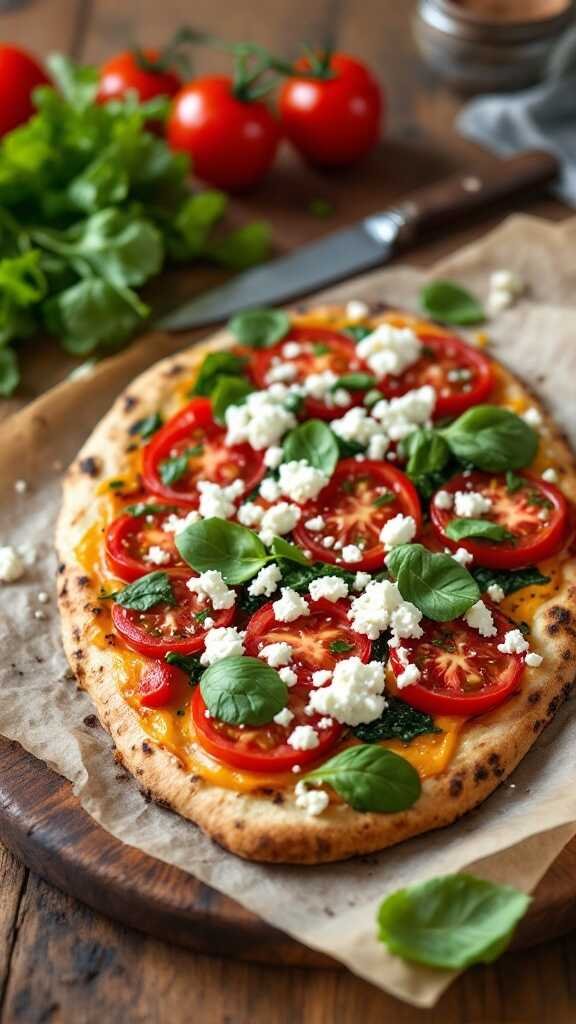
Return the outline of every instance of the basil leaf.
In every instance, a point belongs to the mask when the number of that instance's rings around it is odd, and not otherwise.
[[[211,394],[212,411],[215,420],[221,424],[225,424],[225,413],[228,406],[239,404],[253,389],[250,383],[242,377],[230,377],[222,376],[218,381]]]
[[[288,332],[290,328],[290,317],[282,310],[254,309],[237,314],[228,322],[228,328],[240,343],[251,348],[259,349],[271,347],[281,340]]]
[[[420,544],[406,544],[394,548],[387,559],[387,565],[396,580],[401,594],[404,599],[413,603],[427,618],[440,622],[449,621],[460,616],[479,599],[480,593],[477,583],[469,572],[449,555],[431,552]]]
[[[363,325],[356,324],[352,325],[347,325],[342,332],[350,337],[357,343],[359,342],[373,332],[374,328],[365,326]]]
[[[175,506],[153,503],[140,502],[133,505],[123,508],[123,514],[135,517],[158,514],[167,513],[175,510]]]
[[[432,716],[416,709],[400,699],[388,695],[387,700],[387,706],[379,718],[369,723],[359,725],[353,728],[354,735],[364,743],[376,743],[385,740],[395,738],[407,743],[419,735],[443,732],[435,724]]]
[[[176,599],[174,595],[170,579],[166,572],[156,571],[140,578],[113,595],[115,602],[128,609],[145,612],[159,604],[176,605]]]
[[[148,416],[135,421],[129,428],[129,432],[130,436],[139,435],[145,440],[149,439],[162,425],[162,419],[159,413],[156,412]]]
[[[403,449],[408,458],[406,471],[411,480],[417,480],[425,475],[441,471],[449,460],[450,450],[446,441],[440,433],[432,429],[421,428],[409,435],[403,443]]]
[[[177,549],[184,560],[199,573],[211,569],[220,571],[224,579],[231,584],[238,584],[250,579],[274,557],[269,555],[260,539],[250,530],[240,525],[216,517],[212,517],[192,524],[176,535],[175,541]]]
[[[476,537],[500,542],[513,539],[514,535],[499,524],[489,520],[485,520],[469,518],[455,518],[448,523],[445,530],[446,534],[450,539],[457,540],[463,539],[469,537]]]
[[[165,661],[180,668],[189,675],[191,684],[199,681],[200,677],[205,670],[200,661],[200,654],[186,655],[182,655],[175,652],[168,652],[165,656]]]
[[[515,493],[524,486],[525,480],[514,473],[509,469],[506,474],[506,485],[507,493],[511,494]]]
[[[394,492],[386,490],[376,498],[373,502],[373,508],[380,508],[392,503],[396,500],[396,496]]]
[[[284,461],[305,460],[313,467],[323,472],[328,476],[332,475],[339,457],[339,449],[335,436],[329,427],[323,422],[319,420],[311,419],[297,427],[288,434],[284,442]]]
[[[348,748],[304,776],[304,780],[318,781],[328,784],[355,810],[391,813],[403,810],[412,806],[420,796],[421,786],[418,773],[408,761],[394,753],[381,747],[368,745],[358,745]]]
[[[288,695],[287,686],[281,679],[277,671],[264,664],[260,659],[241,656],[232,656],[221,660],[210,666],[203,675],[200,684],[202,695],[211,716],[229,724],[259,726],[270,722],[274,716],[286,706]]]
[[[525,467],[533,461],[538,447],[538,433],[520,417],[508,410],[493,405],[477,405],[463,414],[447,428],[442,431],[443,435],[454,455],[462,461],[488,472],[503,472]]]
[[[242,374],[246,363],[245,359],[230,352],[212,352],[205,357],[201,365],[194,385],[190,392],[190,396],[198,395],[210,397],[213,390],[222,376],[235,378]]]
[[[310,561],[306,557],[303,552],[298,546],[288,542],[281,537],[277,536],[273,538],[270,548],[273,555],[280,558],[286,559],[309,567]]]
[[[187,472],[189,461],[189,453],[186,451],[176,456],[170,457],[162,461],[159,465],[159,471],[162,481],[166,486],[170,486],[180,480]]]
[[[493,584],[500,586],[506,595],[513,593],[528,586],[543,585],[550,582],[550,577],[545,576],[535,567],[510,571],[489,569],[480,567],[472,567],[471,572],[482,593],[487,592],[489,586]]]
[[[358,372],[345,375],[339,378],[333,387],[333,391],[340,387],[350,391],[364,390],[375,387],[377,380],[373,375],[367,373]]]
[[[486,319],[483,308],[476,298],[467,290],[455,283],[448,280],[438,280],[429,283],[421,289],[420,298],[421,306],[426,313],[438,321],[445,323],[465,326],[479,324]]]
[[[341,640],[334,640],[329,645],[329,651],[334,654],[347,653],[354,650],[355,645],[351,643]]]
[[[510,886],[498,885],[467,874],[441,876],[401,889],[387,897],[380,906],[378,913],[379,937],[391,952],[405,959],[438,968],[461,969],[476,963],[491,963],[507,948],[517,924],[525,913],[531,901],[524,893]]]

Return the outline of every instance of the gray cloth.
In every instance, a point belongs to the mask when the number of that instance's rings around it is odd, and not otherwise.
[[[465,106],[456,121],[457,130],[465,137],[486,146],[499,155],[511,155],[527,149],[545,149],[559,159],[561,166],[560,180],[553,190],[567,203],[576,207],[576,29],[570,29],[552,56],[546,82],[521,92],[486,95],[476,98]]]

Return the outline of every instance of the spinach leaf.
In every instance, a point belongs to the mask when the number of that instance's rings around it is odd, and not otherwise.
[[[211,517],[192,524],[177,534],[175,540],[176,546],[183,559],[199,573],[211,569],[220,571],[224,579],[231,584],[238,584],[250,579],[275,556],[268,554],[263,544],[254,532],[240,525],[215,517]]]
[[[197,683],[205,670],[200,660],[200,654],[186,655],[182,655],[175,652],[168,652],[165,656],[166,662],[173,664],[185,671],[189,676],[191,685]]]
[[[449,280],[438,280],[431,282],[423,287],[420,294],[420,300],[423,310],[431,317],[443,323],[465,326],[479,324],[486,319],[484,311],[477,299],[468,291],[459,285]]]
[[[288,332],[290,328],[290,318],[284,311],[268,309],[255,309],[236,314],[228,323],[228,328],[238,341],[243,345],[256,349],[269,348],[281,340]]]
[[[211,352],[206,355],[201,365],[195,382],[190,392],[190,396],[201,395],[209,398],[221,377],[230,377],[237,378],[242,375],[246,364],[245,359],[230,352]]]
[[[500,524],[487,520],[468,518],[455,518],[448,523],[446,527],[446,534],[450,539],[457,540],[463,539],[469,537],[475,537],[500,542],[513,539],[514,535]]]
[[[138,435],[144,440],[148,440],[162,425],[162,419],[159,413],[156,412],[146,417],[140,419],[134,422],[130,427],[128,432],[131,436]]]
[[[227,724],[259,726],[270,722],[274,716],[286,706],[288,693],[287,686],[281,679],[277,671],[264,664],[260,659],[241,656],[232,656],[216,662],[205,671],[199,683],[203,698],[211,715]]]
[[[319,420],[311,419],[292,430],[287,436],[284,442],[284,461],[305,460],[312,466],[331,477],[339,457],[339,450],[335,435],[325,423]]]
[[[491,963],[507,948],[516,926],[526,911],[531,901],[524,893],[510,886],[500,885],[466,874],[439,876],[394,892],[383,901],[378,912],[379,938],[391,952],[405,959],[437,968],[462,969],[476,963]]]
[[[454,455],[462,461],[488,472],[503,472],[524,467],[533,462],[538,446],[538,434],[523,419],[507,409],[490,405],[478,405],[464,413],[448,427],[441,431]]]
[[[346,749],[303,777],[304,781],[316,781],[328,784],[354,809],[362,812],[371,811],[383,813],[393,813],[411,807],[420,796],[421,786],[418,773],[405,759],[379,746],[357,745]]]
[[[460,616],[479,599],[480,593],[477,583],[469,572],[449,555],[431,552],[420,544],[406,544],[394,548],[387,559],[388,568],[397,581],[398,587],[403,598],[413,603],[426,617],[439,622],[449,621]]]
[[[170,579],[167,573],[162,571],[156,571],[142,577],[131,583],[115,594],[111,595],[118,604],[125,608],[143,612],[147,611],[159,604],[176,605],[176,599],[174,595]]]
[[[472,567],[471,572],[482,593],[486,592],[489,586],[493,584],[500,586],[506,595],[513,593],[528,586],[543,585],[550,582],[550,577],[545,576],[535,567],[509,571],[505,570],[498,570],[479,567]]]
[[[225,413],[228,406],[233,405],[240,404],[253,389],[251,384],[242,377],[231,377],[224,376],[220,377],[211,394],[212,410],[214,418],[218,423],[225,424]]]
[[[400,699],[391,696],[387,698],[387,706],[379,718],[369,723],[356,726],[353,730],[355,736],[364,743],[375,743],[385,740],[395,738],[407,743],[419,735],[431,733],[439,733],[443,731],[436,727],[432,716],[416,709]]]

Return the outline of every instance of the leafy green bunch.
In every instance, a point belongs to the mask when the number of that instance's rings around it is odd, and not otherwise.
[[[188,186],[189,162],[184,154],[175,154],[149,126],[162,121],[168,110],[164,98],[142,104],[134,95],[105,104],[96,103],[98,80],[96,68],[75,66],[68,58],[57,55],[48,60],[55,87],[41,87],[33,94],[38,112],[29,121],[3,138],[0,148],[0,395],[10,395],[19,383],[18,361],[11,343],[43,331],[58,337],[66,352],[84,357],[98,350],[113,350],[125,343],[151,311],[136,291],[170,262],[209,260],[232,269],[242,269],[265,258],[268,246],[268,228],[256,222],[225,236],[213,233],[226,208],[227,197],[216,190],[193,194]]]

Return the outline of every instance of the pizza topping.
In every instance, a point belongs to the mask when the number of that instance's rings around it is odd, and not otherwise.
[[[415,665],[408,664],[400,673],[396,678],[396,684],[399,690],[411,685],[419,681],[421,677],[420,669]]]
[[[166,706],[176,700],[178,696],[184,694],[188,686],[188,677],[184,671],[176,666],[162,661],[152,663],[144,672],[138,685],[137,692],[141,706],[149,708],[158,708]]]
[[[371,579],[370,574],[366,572],[358,571],[355,575],[352,587],[355,592],[360,593],[366,588],[369,583]]]
[[[525,656],[525,664],[529,667],[538,667],[542,664],[543,660],[542,656],[534,652],[528,652]]]
[[[311,499],[315,499],[328,482],[329,477],[325,473],[311,465],[304,459],[282,463],[279,468],[279,485],[281,493],[297,503],[303,503]]]
[[[266,566],[260,570],[248,587],[248,594],[253,597],[264,596],[270,597],[277,588],[278,584],[282,578],[282,573],[278,566],[274,563],[270,565]]]
[[[201,515],[196,510],[192,510],[180,516],[173,513],[169,514],[162,524],[162,529],[166,532],[175,534],[179,533],[193,523],[197,522]]]
[[[266,501],[272,502],[277,501],[281,494],[278,482],[272,477],[267,477],[260,483],[259,493],[262,498]]]
[[[237,518],[239,523],[249,528],[259,525],[265,511],[264,507],[250,501],[241,505],[237,512]]]
[[[272,604],[274,615],[277,622],[294,622],[298,617],[310,615],[310,611],[306,600],[299,595],[296,591],[290,588],[281,587],[281,597]]]
[[[239,630],[235,627],[218,627],[209,629],[204,638],[205,648],[201,656],[201,665],[210,666],[224,659],[237,656],[241,656],[244,652],[244,644],[245,632]]]
[[[413,516],[406,516],[400,513],[393,518],[387,521],[380,532],[379,537],[387,551],[399,545],[410,543],[415,537],[417,530],[417,525]]]
[[[318,816],[327,808],[330,802],[329,795],[324,790],[316,789],[309,789],[305,781],[301,780],[296,785],[294,790],[296,806],[303,810],[308,816]]]
[[[229,405],[225,413],[225,420],[227,429],[226,444],[232,446],[247,444],[256,451],[261,451],[277,444],[288,430],[296,426],[296,420],[292,412],[285,408],[282,399],[275,399],[270,390],[250,393],[242,405]]]
[[[456,561],[465,568],[474,562],[474,556],[469,551],[462,547],[458,547],[455,552],[450,552],[450,549],[445,549],[445,553],[449,554]]]
[[[350,545],[346,545],[342,548],[341,555],[342,561],[346,564],[353,564],[362,561],[362,550],[358,545],[352,544]]]
[[[349,588],[345,580],[339,577],[333,576],[324,576],[310,582],[308,590],[313,601],[317,601],[323,598],[331,602],[335,602],[347,597]]]
[[[405,637],[416,637],[421,635],[420,622],[423,614],[411,602],[403,600],[397,584],[387,580],[379,581],[373,580],[367,586],[364,592],[352,601],[349,616],[353,630],[366,636],[371,640],[376,640],[385,630],[391,629],[395,644]]]
[[[554,484],[558,482],[558,473],[554,468],[550,467],[545,470],[542,474],[542,479],[547,482]]]
[[[205,518],[216,517],[227,519],[232,517],[236,511],[235,501],[243,494],[245,489],[243,481],[237,479],[225,487],[210,481],[199,480],[196,485],[200,493],[199,510],[200,515]]]
[[[502,643],[498,644],[498,650],[505,654],[518,654],[525,653],[529,648],[529,643],[518,628],[506,632]]]
[[[421,785],[418,773],[408,761],[396,754],[377,745],[361,744],[347,748],[306,775],[304,781],[308,783],[325,783],[331,786],[343,800],[356,810],[362,812],[392,813],[404,810],[412,806],[420,796]]]
[[[523,293],[525,286],[520,277],[512,271],[508,270],[494,271],[490,276],[489,291],[486,306],[489,316],[495,316],[513,305],[518,297]]]
[[[478,586],[471,574],[453,558],[444,554],[433,553],[418,543],[394,548],[387,558],[387,565],[390,571],[396,578],[398,591],[407,602],[412,602],[422,614],[435,621],[445,622],[455,618],[465,612],[478,601],[480,594]]]
[[[342,724],[353,726],[372,721],[380,716],[386,705],[384,695],[384,664],[374,661],[364,664],[358,657],[354,656],[336,663],[330,683],[312,691],[310,697],[310,706],[316,711],[324,716],[329,716]]]
[[[258,653],[258,657],[266,661],[271,667],[276,668],[289,665],[294,652],[292,645],[286,642],[278,642],[262,646]]]
[[[505,592],[501,586],[497,583],[491,583],[487,588],[486,592],[491,601],[497,604],[504,600]]]
[[[434,503],[439,509],[448,510],[452,508],[454,503],[454,495],[447,491],[441,489],[434,495]]]
[[[267,468],[276,469],[282,461],[284,456],[283,448],[276,446],[272,446],[265,451],[264,462]]]
[[[491,637],[497,635],[497,629],[494,623],[492,613],[482,600],[479,600],[470,608],[465,612],[464,617],[468,625],[477,630],[484,637]],[[510,651],[504,651],[504,653],[513,653]]]
[[[535,429],[542,425],[543,420],[541,412],[535,407],[531,407],[522,414],[522,419],[530,426]]]
[[[179,519],[171,506],[166,506],[141,503],[111,522],[107,528],[105,538],[106,561],[111,571],[120,578],[129,582],[135,580],[149,573],[151,565],[172,567],[184,564],[174,543],[174,534],[171,528],[173,521]]]
[[[378,379],[390,374],[398,376],[415,363],[420,357],[422,345],[416,334],[410,328],[398,328],[384,322],[359,342],[356,348],[357,353],[367,364]]]
[[[186,585],[189,590],[210,602],[214,610],[229,609],[235,604],[236,594],[234,590],[228,588],[220,572],[213,570],[209,570],[196,577],[191,576]]]
[[[303,751],[313,750],[318,747],[320,742],[318,734],[314,728],[308,724],[296,726],[292,733],[287,737],[287,742],[294,750]]]
[[[300,509],[296,505],[292,505],[286,502],[282,502],[273,505],[265,511],[260,522],[260,527],[259,536],[262,542],[267,545],[271,544],[274,536],[282,536],[292,531],[300,519],[302,514]]]
[[[453,496],[454,511],[458,517],[467,518],[475,518],[484,514],[490,511],[492,507],[492,500],[481,493],[470,490],[465,491],[456,491]],[[434,502],[439,508],[438,502]],[[444,494],[449,493],[445,491]]]

